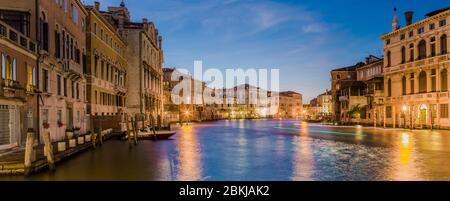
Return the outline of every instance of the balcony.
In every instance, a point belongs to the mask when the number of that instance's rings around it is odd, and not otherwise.
[[[127,90],[126,88],[120,85],[116,84],[114,86],[114,91],[115,91],[121,94],[126,94]]]
[[[5,39],[9,41],[26,50],[35,54],[37,53],[36,48],[36,42],[32,41],[31,39],[17,31],[5,23],[1,21],[0,22],[0,37],[1,39]]]
[[[66,73],[67,78],[71,79],[75,81],[79,80],[83,77],[82,72],[81,65],[69,59],[63,62],[63,69]]]
[[[15,98],[23,100],[25,100],[26,96],[25,95],[25,88],[21,86],[19,82],[14,80],[6,79],[3,83],[3,95],[8,98]]]

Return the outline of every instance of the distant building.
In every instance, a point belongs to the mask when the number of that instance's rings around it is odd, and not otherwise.
[[[357,68],[357,81],[365,82],[365,91],[364,93],[367,100],[367,106],[363,108],[364,117],[361,122],[369,125],[378,126],[382,125],[384,111],[383,107],[384,103],[384,90],[383,67],[383,59],[371,55],[366,58],[365,64]]]
[[[283,118],[298,118],[301,116],[302,112],[303,101],[302,98],[302,94],[296,92],[290,91],[286,91],[284,92],[280,92],[279,95],[279,107],[278,112],[279,110],[279,116]]]
[[[342,99],[343,102],[340,101],[339,98],[342,92],[342,88],[341,87],[343,83],[347,83],[349,82],[356,81],[356,69],[359,64],[355,65],[346,67],[338,68],[331,71],[331,84],[332,106],[332,114],[333,118],[336,122],[341,120],[341,116],[342,108],[347,108],[348,104],[343,100]]]
[[[404,27],[397,26],[398,22],[396,12],[394,13],[393,28],[392,32],[385,34],[381,37],[384,42],[384,84],[385,88],[384,93],[385,98],[384,105],[383,124],[386,126],[416,128],[450,128],[449,107],[450,98],[448,90],[449,82],[448,76],[450,64],[450,57],[448,49],[450,44],[448,37],[450,34],[450,8],[445,8],[427,14],[425,19],[413,23],[413,12],[405,12],[406,24]]]

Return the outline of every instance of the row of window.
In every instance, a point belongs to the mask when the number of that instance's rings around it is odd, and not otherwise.
[[[127,99],[123,96],[120,96],[118,95],[95,91],[94,94],[94,103],[96,104],[110,106],[114,106],[121,107],[125,106],[126,100]]]
[[[411,62],[415,60],[420,60],[424,59],[428,57],[432,57],[437,55],[436,46],[436,38],[431,36],[429,44],[429,48],[427,48],[427,43],[425,40],[421,40],[418,44],[416,49],[414,43],[409,44],[409,62]],[[447,35],[443,34],[440,38],[439,46],[440,48],[440,53],[441,55],[449,53],[448,52]],[[406,55],[407,57],[407,50],[405,46],[404,45],[401,49],[401,60],[400,64],[404,64],[407,60]],[[387,67],[391,66],[392,62],[392,54],[389,50],[386,54],[386,60],[387,64],[386,65]],[[417,50],[418,54],[416,58],[415,56],[415,51]],[[427,53],[427,49],[429,49],[429,53]]]
[[[76,40],[63,30],[61,35],[58,30],[58,26],[57,25],[55,32],[55,57],[59,59],[70,59],[74,61],[79,64],[81,64],[81,51],[79,47],[78,49],[78,43]]]
[[[4,53],[1,53],[1,78],[4,80],[12,80],[17,81],[17,63],[16,59],[9,56]],[[36,67],[30,64],[25,63],[26,69],[27,79],[26,84],[29,85],[36,86]]]
[[[428,92],[427,89],[427,74],[424,70],[419,73],[418,79],[419,87],[418,92],[420,93],[424,93]],[[445,69],[440,72],[440,91],[447,91],[448,89],[448,71]],[[437,91],[436,86],[436,69],[432,69],[431,72],[431,92],[435,92]],[[409,75],[410,87],[410,94],[414,94],[415,92],[415,77],[414,73],[410,73]],[[402,80],[402,95],[406,95],[407,93],[406,84],[407,86],[407,77],[403,75]],[[392,96],[392,80],[388,78],[387,85],[387,92],[388,97]]]
[[[42,112],[42,119],[43,123],[49,123],[49,109],[43,109]],[[57,110],[56,113],[56,118],[57,122],[65,123],[64,122],[62,116],[62,110]],[[76,122],[80,122],[84,121],[82,119],[81,113],[84,113],[84,111],[77,110],[76,117]]]
[[[113,66],[109,63],[105,61],[100,59],[96,56],[94,60],[94,76],[103,80],[105,80],[124,87],[126,82],[125,81],[126,74],[125,71],[121,70],[120,69]],[[100,78],[99,75],[99,71],[98,66],[100,62]]]
[[[62,96],[62,95],[66,97],[68,96],[68,89],[67,91],[68,80],[60,75],[57,75],[57,95]],[[80,99],[80,90],[79,83],[72,80],[71,81],[71,92],[72,98]]]
[[[439,104],[439,117],[442,118],[449,118],[449,105],[447,104]],[[386,106],[385,110],[386,114],[386,118],[392,118],[392,106]],[[436,113],[436,105],[434,104],[431,105],[431,110],[435,111],[433,112],[432,113],[432,117],[435,118],[437,117]]]
[[[104,33],[104,29],[102,27],[100,30],[100,36],[99,36],[102,41],[103,41],[111,47],[117,52],[121,55],[124,56],[124,48],[121,47],[118,42],[114,40],[114,43],[113,40],[113,36],[111,36],[107,33]],[[94,26],[93,31],[95,35],[98,35],[98,31],[97,24],[98,23],[94,22]]]
[[[443,26],[447,25],[447,23],[446,19],[441,19],[443,20],[439,20],[438,25],[439,23],[439,27],[443,27]],[[417,34],[420,34],[418,35],[425,33],[425,27],[423,26],[418,28],[417,29]],[[435,23],[431,23],[429,24],[428,25],[428,30],[431,31],[435,29],[436,28]],[[414,30],[412,30],[408,33],[408,37],[411,38],[414,36]],[[400,40],[404,40],[406,38],[404,33],[400,35]],[[387,39],[386,41],[386,45],[389,45],[390,43],[390,39]]]
[[[152,76],[151,71],[147,69],[144,69],[144,88],[151,88],[149,89],[155,90],[155,92],[159,93],[161,92],[160,85],[160,80],[154,76]]]

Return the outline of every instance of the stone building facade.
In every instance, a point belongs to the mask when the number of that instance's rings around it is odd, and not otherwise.
[[[286,91],[284,92],[280,92],[279,95],[279,103],[278,116],[282,118],[298,118],[301,116],[303,109],[303,105],[302,94],[296,92],[290,91]]]
[[[119,7],[109,7],[108,12],[104,12],[103,16],[115,26],[128,45],[125,53],[125,57],[128,62],[128,67],[126,77],[127,82],[126,87],[127,91],[126,102],[127,111],[132,115],[144,115],[148,121],[150,116],[161,121],[163,110],[163,87],[162,89],[163,78],[162,63],[164,63],[162,45],[162,39],[153,23],[144,18],[141,22],[131,22],[129,12],[123,1]]]
[[[402,29],[399,25],[396,13],[394,15],[392,32],[386,34],[381,37],[384,42],[384,81],[385,111],[383,124],[386,126],[414,128],[450,128],[449,107],[450,96],[448,90],[449,83],[448,76],[450,64],[450,59],[448,50],[450,30],[450,9],[442,9],[427,14],[425,19],[412,23],[413,12],[405,12],[406,24]]]
[[[36,132],[38,128],[38,111],[37,106],[38,102],[37,87],[37,51],[36,42],[30,38],[30,34],[24,30],[17,30],[12,26],[17,27],[14,23],[8,20],[11,13],[6,14],[0,10],[0,18],[8,21],[0,21],[0,63],[1,67],[0,78],[0,150],[8,149],[25,145],[27,131]]]
[[[39,47],[40,55],[39,63],[40,73],[40,89],[43,93],[40,107],[41,125],[48,123],[52,140],[61,140],[65,138],[65,129],[75,128],[82,133],[86,132],[86,83],[83,71],[86,67],[85,61],[86,49],[85,42],[86,16],[87,12],[79,0],[67,0],[65,1],[39,1],[39,12],[37,12],[39,17],[38,39],[40,43]]]
[[[85,6],[88,12],[87,21],[87,36],[86,40],[87,52],[87,57],[86,62],[88,63],[85,75],[87,79],[87,98],[88,102],[87,109],[87,113],[95,117],[110,116],[123,120],[124,115],[127,111],[126,108],[127,82],[126,78],[127,74],[128,64],[125,55],[127,44],[122,38],[114,26],[109,23],[103,16],[100,10],[100,3],[96,2],[94,6]],[[106,128],[107,124],[101,127]]]
[[[44,127],[48,127],[52,141],[65,139],[65,130],[68,128],[76,128],[80,132],[86,132],[86,115],[85,82],[83,70],[86,67],[85,62],[85,55],[86,49],[85,45],[86,11],[79,0],[49,1],[38,1],[18,0],[12,3],[8,1],[0,1],[0,10],[13,16],[14,26],[24,33],[32,39],[37,41],[38,53],[38,64],[37,77],[39,89],[42,93],[39,96],[39,133],[43,133]]]
[[[330,72],[331,76],[331,93],[333,102],[332,103],[332,112],[333,120],[336,121],[340,121],[341,117],[341,107],[342,107],[339,99],[340,93],[341,88],[339,83],[350,82],[356,80],[356,69],[357,65],[352,65],[354,66],[351,66],[340,68],[335,69]]]

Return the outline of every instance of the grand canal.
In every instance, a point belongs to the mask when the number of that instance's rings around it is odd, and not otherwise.
[[[57,170],[53,173],[44,172],[30,177],[2,177],[0,180],[240,180],[384,180],[450,180],[450,131],[430,131],[352,127],[338,127],[304,123],[296,120],[230,120],[195,124],[175,128],[178,132],[171,140],[159,141],[140,141],[138,145],[130,150],[126,142],[114,140],[109,141],[100,148],[82,153],[67,161],[57,164]]]

